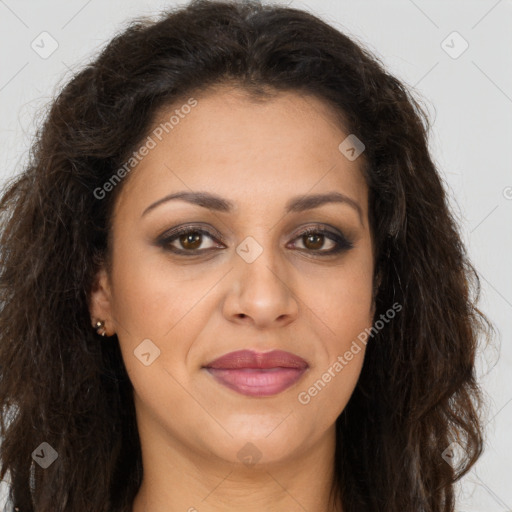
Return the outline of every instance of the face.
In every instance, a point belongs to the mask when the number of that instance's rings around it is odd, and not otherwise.
[[[246,450],[254,450],[262,463],[290,460],[333,433],[335,420],[344,409],[357,383],[366,350],[357,337],[372,325],[373,256],[368,217],[368,190],[357,161],[347,159],[337,147],[349,135],[340,129],[327,106],[319,100],[287,91],[268,101],[255,103],[238,90],[225,88],[197,96],[197,105],[166,133],[153,138],[156,143],[126,179],[115,206],[112,229],[112,274],[101,271],[91,300],[92,319],[105,319],[108,334],[117,333],[126,369],[132,382],[139,425],[192,455],[238,463]],[[240,349],[264,353],[276,350],[289,352],[307,363],[300,370],[292,359],[266,360],[271,368],[210,370],[206,366],[219,357]],[[336,194],[330,201],[306,200],[310,195]],[[168,120],[179,105],[162,113],[162,120]],[[198,195],[171,199],[170,195],[202,193]]]

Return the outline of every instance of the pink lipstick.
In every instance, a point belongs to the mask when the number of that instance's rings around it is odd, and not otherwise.
[[[298,356],[289,352],[279,350],[263,353],[250,350],[241,350],[229,353],[207,364],[204,368],[220,383],[241,394],[259,397],[270,396],[280,393],[294,384],[305,372],[309,365],[305,360]]]

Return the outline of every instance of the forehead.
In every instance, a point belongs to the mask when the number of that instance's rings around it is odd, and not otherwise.
[[[250,198],[255,200],[285,202],[288,196],[337,190],[359,202],[365,214],[367,209],[367,188],[358,161],[350,161],[339,151],[339,145],[348,135],[328,104],[314,96],[295,92],[280,92],[267,99],[255,99],[242,90],[230,87],[218,87],[190,97],[196,101],[194,108],[186,107],[189,97],[161,110],[148,134],[154,142],[154,146],[134,168],[119,202],[129,201],[136,209],[143,209],[145,203],[168,193],[185,190],[201,190],[232,198],[235,204],[242,204]]]

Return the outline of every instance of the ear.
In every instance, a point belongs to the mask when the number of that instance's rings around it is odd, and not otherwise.
[[[102,267],[96,275],[91,290],[89,309],[91,317],[91,324],[94,328],[97,321],[105,321],[104,330],[107,336],[112,336],[115,332],[115,327],[112,312],[112,297],[110,280],[105,268]]]

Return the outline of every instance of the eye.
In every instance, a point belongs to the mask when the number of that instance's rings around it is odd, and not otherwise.
[[[330,231],[322,227],[309,227],[302,231],[294,240],[300,240],[303,246],[301,249],[305,250],[308,252],[319,253],[322,255],[328,255],[337,254],[343,251],[353,248],[353,244],[342,235]],[[327,250],[323,249],[326,243],[326,240],[330,242],[329,244],[331,248]]]
[[[209,250],[215,247],[215,244],[208,247],[202,247],[205,236],[213,240],[222,238],[219,233],[213,233],[203,228],[192,226],[181,226],[167,233],[158,240],[158,244],[166,249],[179,254],[192,254]]]
[[[167,250],[176,254],[191,256],[198,255],[204,252],[208,252],[216,248],[222,249],[227,247],[222,243],[222,235],[216,231],[212,232],[199,226],[192,226],[188,225],[178,227],[166,233],[157,240],[157,244]],[[353,248],[353,244],[340,233],[339,234],[318,226],[310,227],[300,232],[293,240],[299,240],[303,247],[297,247],[295,243],[292,246],[299,249],[304,252],[312,253],[316,255],[325,256],[334,255]],[[221,241],[220,244],[211,243],[208,247],[204,247],[205,237],[213,241]],[[326,241],[330,247],[325,250]]]

